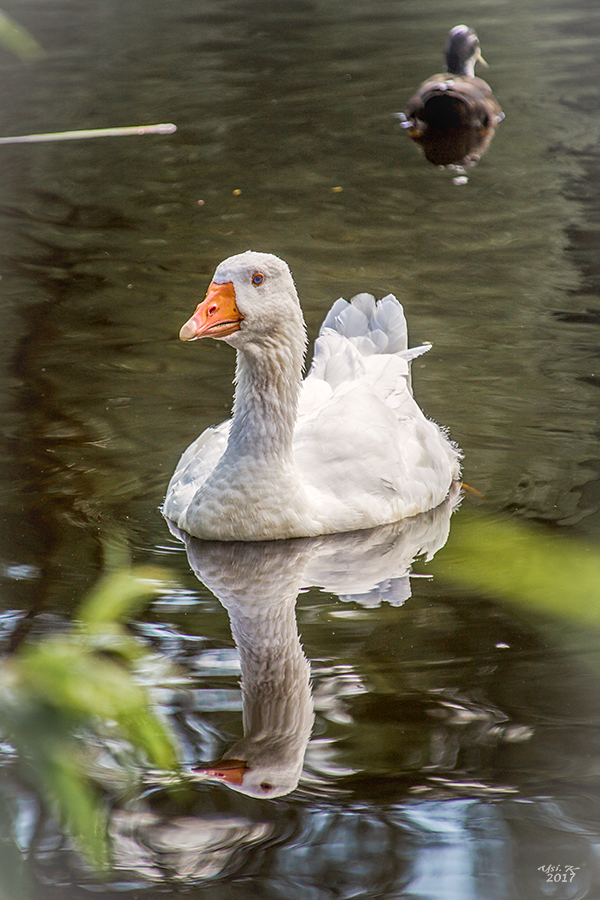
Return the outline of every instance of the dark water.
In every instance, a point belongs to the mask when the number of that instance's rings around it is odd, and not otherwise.
[[[243,634],[237,650],[230,629],[249,597],[257,647],[262,619],[269,649],[269,609],[288,610],[277,641],[296,664],[282,693],[305,699],[290,713],[275,704],[271,716],[305,721],[314,702],[315,719],[298,788],[275,799],[249,797],[207,780],[174,794],[156,784],[127,797],[111,794],[111,830],[116,839],[116,873],[104,882],[90,872],[18,769],[9,744],[2,744],[3,843],[18,848],[25,873],[15,896],[55,898],[180,895],[223,900],[233,898],[595,898],[600,896],[600,642],[597,630],[505,603],[493,592],[470,592],[439,577],[411,580],[412,598],[397,566],[377,573],[398,578],[384,598],[351,587],[326,567],[331,548],[303,544],[292,551],[240,551],[231,580],[226,557],[195,560],[207,586],[198,581],[158,510],[178,454],[203,427],[226,417],[231,398],[232,354],[225,345],[179,345],[177,331],[202,296],[218,261],[247,248],[276,252],[291,264],[312,338],[333,299],[363,290],[396,293],[404,301],[414,344],[431,339],[435,349],[413,367],[416,394],[426,413],[445,425],[464,451],[464,477],[485,499],[467,496],[457,517],[476,509],[530,523],[544,533],[577,538],[594,553],[599,534],[599,257],[600,12],[590,0],[531,2],[354,2],[138,0],[59,3],[15,0],[3,8],[41,41],[47,56],[28,66],[1,49],[0,131],[4,135],[161,122],[176,123],[176,135],[0,147],[2,496],[1,527],[2,627],[7,648],[62,624],[101,571],[103,542],[119,534],[137,562],[161,562],[179,586],[140,616],[135,631],[178,668],[178,686],[157,687],[156,700],[175,725],[185,764],[215,759],[242,737]],[[490,68],[486,75],[506,114],[486,155],[461,186],[424,160],[393,118],[421,80],[439,69],[446,32],[462,20],[477,28]],[[344,572],[379,559],[380,549],[345,547]],[[298,654],[295,623],[310,663],[312,702]],[[410,558],[408,537],[384,538]]]

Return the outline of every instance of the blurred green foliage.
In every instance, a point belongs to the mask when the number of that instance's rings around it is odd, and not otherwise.
[[[132,755],[139,758],[143,766],[173,772],[178,768],[175,739],[164,719],[157,713],[148,690],[140,678],[141,664],[147,664],[152,652],[125,624],[149,599],[166,588],[161,570],[150,568],[116,569],[105,575],[79,608],[76,624],[69,630],[28,642],[0,665],[0,736],[14,747],[26,778],[31,781],[96,869],[105,869],[111,864],[106,812],[101,790],[93,780],[94,755],[106,751],[107,740],[127,743]],[[0,899],[4,879],[0,877]],[[15,868],[6,866],[5,873]]]
[[[582,623],[600,625],[600,552],[597,546],[542,527],[509,518],[496,518],[462,511],[453,518],[448,545],[427,565],[427,570],[439,577],[465,588],[511,601],[519,606]]]
[[[11,51],[20,59],[24,62],[31,62],[44,56],[44,51],[38,42],[33,38],[31,34],[5,13],[0,10],[0,45]]]

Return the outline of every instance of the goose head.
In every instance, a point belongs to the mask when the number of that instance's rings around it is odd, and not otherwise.
[[[248,251],[225,259],[217,268],[205,298],[198,306],[192,316],[181,328],[180,338],[183,342],[209,337],[225,341],[237,349],[243,350],[250,345],[262,345],[279,336],[301,334],[300,343],[304,346],[304,324],[298,297],[291,273],[286,263],[272,254]]]
[[[452,74],[470,77],[474,77],[475,66],[476,62],[487,65],[481,54],[479,40],[475,30],[465,25],[458,25],[451,29],[445,51],[447,71]]]
[[[287,750],[276,746],[269,749],[264,741],[254,741],[244,739],[232,748],[231,752],[217,762],[195,766],[193,772],[196,779],[210,778],[227,785],[230,789],[248,796],[265,799],[274,799],[289,794],[297,788],[302,772],[305,747],[305,743]]]

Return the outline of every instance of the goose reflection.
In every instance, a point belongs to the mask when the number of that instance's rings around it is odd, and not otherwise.
[[[235,790],[251,796],[272,798],[285,795],[297,788],[314,719],[309,663],[301,646],[295,614],[295,601],[303,587],[314,586],[369,607],[384,601],[399,605],[410,596],[409,572],[415,557],[423,555],[429,560],[447,541],[451,514],[460,501],[460,488],[456,484],[444,504],[419,516],[371,530],[338,535],[265,542],[209,542],[196,539],[169,523],[170,530],[185,543],[190,566],[200,581],[214,593],[229,614],[232,633],[239,652],[242,672],[243,736],[219,761],[195,767],[196,778],[216,778]]]

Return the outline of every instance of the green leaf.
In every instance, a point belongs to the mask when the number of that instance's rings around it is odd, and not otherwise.
[[[15,748],[26,771],[58,813],[60,819],[91,862],[99,871],[109,864],[105,806],[91,776],[98,754],[109,753],[116,767],[127,761],[124,771],[133,772],[131,749],[154,769],[178,772],[178,763],[175,737],[156,708],[143,676],[153,684],[162,659],[124,626],[129,617],[166,586],[162,571],[151,567],[110,571],[83,602],[78,625],[65,633],[51,635],[25,645],[0,665],[0,729]],[[112,560],[124,558],[118,546]]]
[[[123,715],[119,717],[119,724],[133,745],[145,753],[150,763],[156,768],[175,772],[178,768],[178,760],[171,731],[163,721],[150,709],[141,707],[134,715]]]
[[[494,518],[474,514],[460,513],[453,518],[448,544],[428,565],[428,570],[447,581],[550,614],[600,626],[600,549],[592,544],[513,519]]]
[[[158,596],[166,588],[165,573],[157,567],[148,566],[115,571],[103,577],[98,584],[83,601],[79,610],[79,619],[86,628],[93,628],[110,623],[127,621],[143,608],[151,597]]]
[[[81,762],[71,747],[65,747],[47,757],[39,772],[44,792],[56,810],[61,821],[97,869],[104,870],[108,868],[110,855],[106,812],[99,800],[98,794],[91,786],[84,774]]]
[[[0,11],[0,44],[11,51],[24,62],[34,61],[44,56],[44,51],[38,42],[22,27],[10,17],[6,14]]]
[[[133,746],[145,753],[155,767],[173,769],[177,766],[173,735],[152,709],[150,698],[146,689],[136,682],[129,668],[110,657],[88,652],[80,640],[60,638],[46,640],[23,653],[20,669],[20,682],[30,696],[40,699],[84,727],[93,727],[97,719],[116,721]]]

